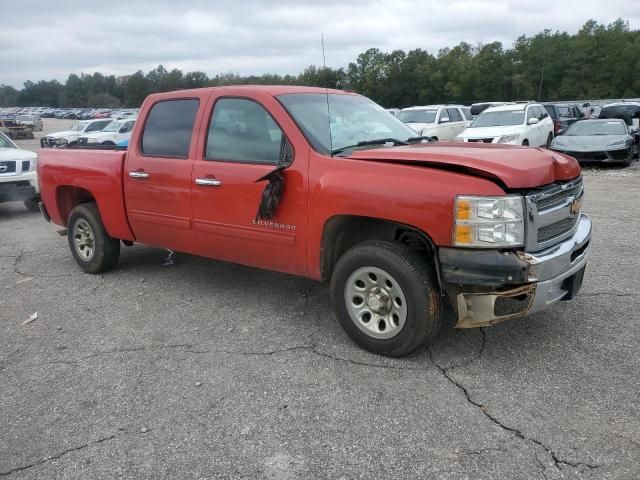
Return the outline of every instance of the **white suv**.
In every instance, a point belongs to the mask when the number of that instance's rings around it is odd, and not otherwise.
[[[536,103],[512,103],[488,108],[481,113],[466,130],[456,137],[455,142],[471,142],[494,143],[543,147],[548,148],[554,136],[554,123],[543,106]]]
[[[452,140],[466,128],[469,126],[471,119],[471,113],[465,107],[458,105],[432,105],[406,108],[397,113],[396,117],[405,123],[420,135],[432,137],[437,140],[448,141]]]
[[[119,120],[114,120],[100,132],[93,133],[81,136],[78,140],[78,144],[83,145],[115,145],[130,138],[135,123],[135,119],[123,119]]]
[[[1,131],[0,134],[0,202],[23,201],[26,207],[32,211],[38,211],[39,187],[37,180],[36,167],[37,155],[33,152],[21,149]]]

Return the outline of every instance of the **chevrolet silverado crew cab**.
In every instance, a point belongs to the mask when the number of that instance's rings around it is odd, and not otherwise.
[[[99,273],[117,266],[121,244],[141,243],[329,282],[334,311],[345,332],[364,349],[391,356],[407,355],[434,338],[443,321],[443,312],[454,312],[458,328],[481,327],[538,312],[559,301],[573,299],[580,288],[590,250],[591,220],[581,212],[583,188],[579,165],[573,158],[550,151],[518,146],[429,142],[369,99],[353,93],[309,87],[271,86],[234,86],[152,94],[143,103],[128,149],[49,149],[41,151],[38,166],[44,217],[66,228],[71,253],[84,272]]]

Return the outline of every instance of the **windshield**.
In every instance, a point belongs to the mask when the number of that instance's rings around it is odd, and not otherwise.
[[[118,130],[120,123],[121,122],[116,121],[112,121],[101,131],[106,132],[114,132]]]
[[[625,126],[621,121],[609,121],[605,122],[595,121],[576,122],[568,128],[565,134],[567,136],[581,136],[604,135],[624,135],[628,133]]]
[[[480,114],[471,125],[472,128],[481,127],[506,126],[513,125],[521,125],[524,121],[524,110],[505,110],[503,111],[485,111]]]
[[[14,149],[17,148],[16,146],[4,133],[0,132],[0,148],[10,148]]]
[[[112,121],[110,120],[105,120],[101,121],[97,121],[93,122],[86,128],[86,132],[100,131]]]
[[[285,94],[277,97],[284,107],[294,119],[303,133],[315,150],[328,155],[332,150],[336,150],[362,142],[385,138],[393,138],[403,142],[415,137],[416,133],[397,118],[375,103],[367,98],[357,95],[310,93],[302,94]],[[328,110],[331,114],[330,129],[329,129]]]
[[[562,106],[558,106],[558,108],[559,116],[565,118],[572,118],[573,116],[570,107]]]
[[[406,123],[435,123],[436,116],[437,110],[415,110],[407,110],[401,111],[397,114],[397,118]]]

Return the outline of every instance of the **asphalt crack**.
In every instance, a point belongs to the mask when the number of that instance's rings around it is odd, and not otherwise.
[[[460,390],[464,395],[468,403],[472,405],[481,411],[483,415],[500,428],[512,434],[518,438],[525,441],[530,442],[544,449],[553,461],[557,469],[561,470],[563,466],[568,466],[576,468],[584,467],[590,469],[595,469],[600,467],[601,465],[584,462],[573,462],[561,459],[556,452],[541,441],[534,438],[528,437],[519,429],[504,424],[488,411],[487,407],[473,399],[464,385],[454,379],[449,372],[454,367],[446,368],[438,364],[433,358],[432,350],[427,346],[427,351],[429,352],[429,356],[433,364],[442,374],[446,379]]]
[[[581,297],[598,296],[607,296],[628,297],[632,297],[637,295],[633,293],[611,292],[585,292],[580,294]]]
[[[95,441],[84,444],[65,450],[61,452],[37,461],[30,464],[19,467],[14,468],[8,471],[0,472],[0,477],[7,476],[17,472],[26,470],[45,463],[49,462],[49,461],[58,459],[70,453],[82,450],[91,446],[97,445],[111,440],[116,438],[116,435],[109,435],[109,436],[101,438]]]

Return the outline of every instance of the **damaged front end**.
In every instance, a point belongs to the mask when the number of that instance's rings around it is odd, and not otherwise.
[[[590,250],[592,223],[588,216],[579,211],[582,195],[581,180],[538,191],[525,197],[527,224],[527,239],[524,250],[479,250],[456,248],[440,248],[439,255],[442,282],[450,301],[457,313],[456,328],[472,328],[492,325],[538,312],[559,301],[573,299],[581,286]]]

